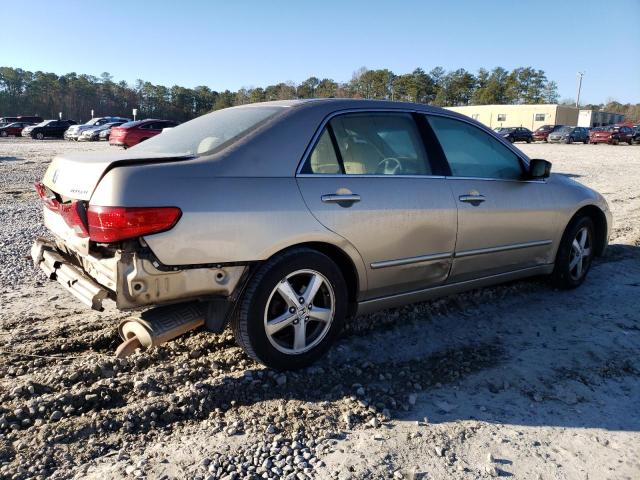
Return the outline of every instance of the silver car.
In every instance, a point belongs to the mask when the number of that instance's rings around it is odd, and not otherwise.
[[[125,354],[140,346],[154,346],[201,324],[216,332],[230,322],[237,341],[253,359],[277,369],[305,367],[325,352],[348,319],[356,315],[534,275],[549,275],[556,288],[574,288],[582,283],[595,256],[604,253],[612,218],[603,196],[563,175],[550,175],[550,162],[529,158],[508,142],[473,119],[445,110],[418,104],[340,99],[273,102],[240,106],[217,111],[178,126],[121,153],[69,155],[55,157],[37,188],[44,202],[44,221],[54,240],[36,239],[32,249],[33,261],[81,301],[99,310],[104,299],[112,299],[120,310],[151,308],[119,326],[124,342],[118,354]]]

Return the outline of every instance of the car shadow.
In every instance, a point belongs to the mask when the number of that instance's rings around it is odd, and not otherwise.
[[[21,161],[25,161],[25,159],[20,157],[10,156],[0,156],[0,162],[6,162]]]

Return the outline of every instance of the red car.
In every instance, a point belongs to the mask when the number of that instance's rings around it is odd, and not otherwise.
[[[175,122],[166,120],[149,119],[135,121],[125,123],[118,127],[113,127],[110,132],[109,141],[110,145],[121,146],[125,148],[131,147],[156,135],[160,134],[164,128],[172,128],[179,124]]]
[[[537,129],[532,133],[533,141],[547,141],[549,134],[563,127],[563,125],[543,125]]]
[[[619,144],[621,141],[631,145],[633,140],[633,129],[626,126],[610,126],[608,127],[603,127],[591,130],[589,134],[589,144],[605,143],[615,145]]]
[[[30,122],[14,122],[6,125],[0,126],[0,137],[15,136],[21,136],[23,128],[34,124]]]

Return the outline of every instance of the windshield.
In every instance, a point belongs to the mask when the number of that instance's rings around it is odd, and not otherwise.
[[[514,131],[515,129],[516,128],[504,127],[506,128],[502,128],[497,132],[504,133],[509,133]]]
[[[287,107],[263,106],[252,106],[250,107],[236,107],[219,110],[195,119],[165,131],[163,133],[133,147],[137,150],[142,151],[175,155],[201,155],[213,152],[231,144],[278,113],[283,111]]]
[[[46,120],[34,126],[45,126],[50,123],[55,121],[53,120]]]
[[[573,127],[568,126],[564,126],[558,130],[558,132],[563,133],[567,133],[572,131],[573,129]]]
[[[543,132],[550,131],[552,128],[553,127],[549,125],[545,125],[540,127],[537,129],[537,132]]]
[[[100,123],[101,118],[92,118],[92,119],[86,122],[85,125],[94,125],[98,124],[99,121]]]

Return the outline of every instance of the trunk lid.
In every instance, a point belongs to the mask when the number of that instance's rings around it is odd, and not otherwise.
[[[120,127],[113,127],[110,134],[110,138],[115,139],[120,139],[124,136],[126,132],[126,128]]]
[[[42,181],[49,189],[62,197],[63,201],[70,199],[86,201],[90,199],[101,178],[109,169],[121,166],[146,163],[184,161],[194,156],[169,156],[165,154],[151,154],[147,152],[136,153],[131,151],[124,151],[120,153],[88,154],[75,154],[61,155],[54,158],[47,170]]]

